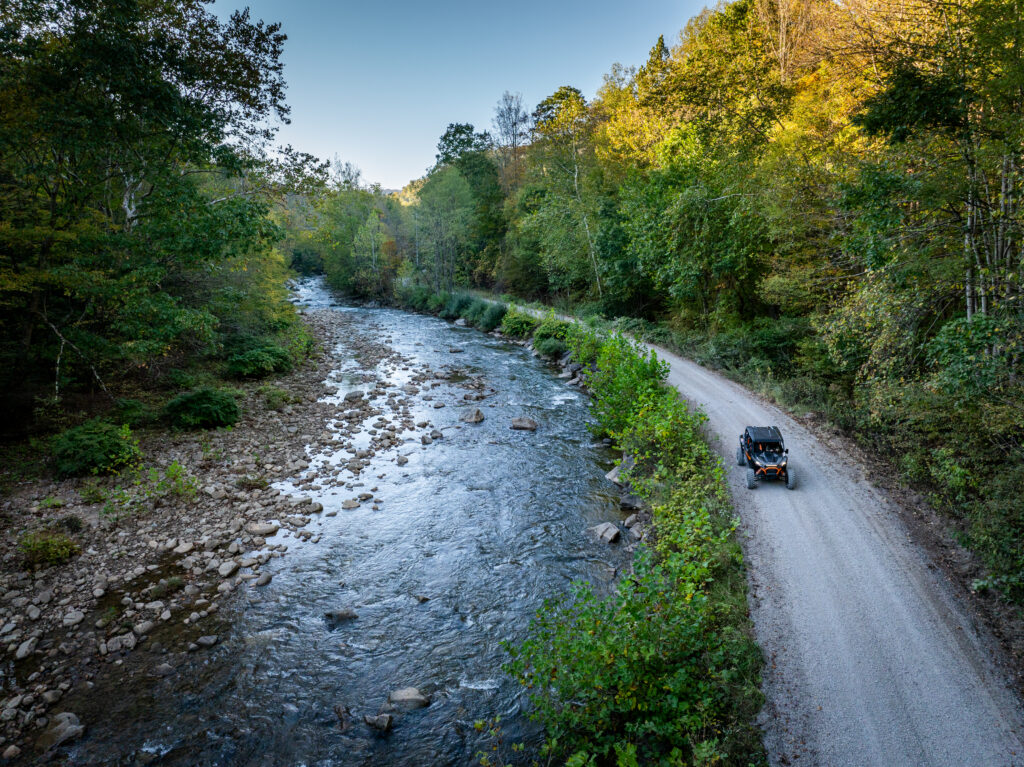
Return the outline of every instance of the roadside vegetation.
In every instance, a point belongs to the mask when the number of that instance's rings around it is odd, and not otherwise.
[[[809,413],[854,437],[945,513],[962,541],[979,555],[988,573],[977,585],[1024,604],[1024,524],[1017,479],[1024,474],[1024,306],[1020,301],[1024,226],[1024,103],[1018,98],[1024,79],[1019,53],[1024,21],[1012,0],[906,4],[892,0],[731,0],[693,17],[675,41],[658,39],[640,68],[613,66],[593,99],[568,84],[530,107],[514,92],[501,95],[490,132],[454,121],[440,138],[435,167],[394,196],[363,186],[352,167],[338,167],[330,190],[306,203],[305,226],[289,228],[288,248],[297,267],[322,270],[337,287],[380,300],[417,294],[424,309],[439,295],[482,289],[613,322],[621,329],[696,357],[801,413]],[[551,338],[543,350],[556,355],[563,339]]]
[[[532,625],[529,639],[511,650],[509,669],[529,690],[535,716],[544,723],[548,735],[545,750],[570,764],[631,765],[717,764],[746,765],[764,762],[759,733],[753,722],[762,702],[759,687],[761,656],[751,634],[741,550],[732,535],[736,527],[722,466],[701,435],[702,413],[689,411],[673,388],[665,386],[668,367],[638,345],[619,335],[601,336],[594,330],[561,324],[576,361],[587,366],[586,380],[600,434],[610,435],[636,463],[624,476],[653,509],[653,535],[637,552],[632,571],[623,577],[612,595],[599,599],[587,584],[577,585],[572,594],[549,599]]]

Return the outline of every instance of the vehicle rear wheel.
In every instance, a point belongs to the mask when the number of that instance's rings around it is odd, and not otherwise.
[[[748,468],[746,474],[746,485],[748,489],[754,489],[756,486],[756,474],[752,468]]]
[[[737,447],[737,465],[744,466],[746,462],[744,452],[742,447]]]
[[[788,489],[792,490],[796,488],[796,480],[794,472],[791,467],[787,467],[786,486]]]

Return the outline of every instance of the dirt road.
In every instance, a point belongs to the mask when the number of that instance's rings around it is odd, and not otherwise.
[[[703,407],[730,472],[731,489],[742,520],[742,539],[749,569],[752,611],[758,640],[766,654],[764,689],[768,701],[762,716],[768,750],[775,765],[947,765],[989,767],[1024,764],[1022,705],[993,664],[990,641],[974,627],[943,573],[929,565],[927,554],[911,543],[897,513],[855,465],[848,465],[798,423],[721,376],[660,349],[657,353],[671,365],[669,381],[691,402]],[[738,436],[746,424],[780,426],[800,485],[792,492],[779,483],[766,483],[749,492],[734,455]]]

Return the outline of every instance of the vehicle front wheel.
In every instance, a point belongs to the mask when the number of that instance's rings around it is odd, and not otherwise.
[[[755,472],[752,468],[748,468],[746,474],[746,485],[748,489],[754,489],[756,486],[756,476]]]
[[[746,462],[744,452],[742,447],[737,447],[737,465],[744,466]]]
[[[791,467],[787,467],[786,486],[788,489],[792,490],[796,488],[796,480],[794,472]]]

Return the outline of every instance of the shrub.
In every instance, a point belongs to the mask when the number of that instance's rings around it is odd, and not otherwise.
[[[166,388],[171,389],[185,389],[197,386],[198,380],[197,376],[193,373],[185,370],[175,368],[167,371],[161,378],[161,385]]]
[[[62,517],[58,520],[58,524],[66,529],[70,533],[77,533],[81,532],[84,526],[83,521],[78,517],[70,514]]]
[[[568,348],[564,341],[553,337],[548,337],[534,342],[534,347],[537,352],[543,356],[552,359],[560,358],[566,352]]]
[[[212,428],[234,425],[240,417],[240,409],[234,398],[229,393],[209,388],[204,388],[180,395],[169,402],[164,409],[163,414],[173,427],[185,429]]]
[[[53,453],[57,472],[60,477],[78,476],[89,473],[112,473],[141,459],[141,453],[128,425],[117,427],[99,420],[92,420],[65,432],[56,438],[53,444]]]
[[[505,335],[517,338],[525,338],[531,336],[538,325],[539,321],[531,315],[514,308],[511,308],[506,311],[501,323],[501,330]]]
[[[278,346],[268,345],[237,354],[228,359],[227,372],[229,376],[236,378],[245,378],[260,377],[275,373],[288,372],[294,364],[288,351]]]
[[[659,392],[668,374],[668,365],[640,345],[616,334],[609,337],[602,343],[596,362],[597,370],[586,374],[587,384],[593,395],[592,407],[600,433],[615,435],[623,432],[630,422],[634,407],[650,394]]]
[[[478,320],[474,323],[477,328],[484,332],[491,332],[501,325],[507,311],[507,307],[503,304],[493,303],[489,303],[486,309],[480,316]]]
[[[545,318],[537,327],[533,335],[535,344],[540,341],[553,338],[564,341],[569,335],[572,324],[555,318],[554,313],[550,312]]]
[[[596,363],[603,341],[602,335],[596,330],[576,324],[569,329],[566,341],[575,361],[585,366]]]
[[[406,307],[415,311],[427,311],[432,294],[428,287],[420,285],[410,287],[403,287],[396,292],[396,298],[401,305]]]
[[[427,310],[432,313],[437,314],[441,313],[451,299],[451,295],[443,291],[429,297],[427,304]]]
[[[465,309],[462,314],[462,317],[465,318],[469,325],[476,326],[480,318],[490,305],[490,303],[481,299],[474,299]]]
[[[468,309],[475,299],[470,295],[463,293],[451,295],[440,312],[440,317],[451,320],[457,319],[464,316],[464,312]]]
[[[80,548],[78,544],[66,535],[58,532],[48,531],[41,531],[24,534],[19,541],[19,548],[22,554],[25,565],[33,569],[62,563],[70,559],[79,552]]]
[[[129,398],[118,399],[112,412],[112,420],[119,424],[127,424],[134,429],[151,423],[156,419],[157,413],[154,408],[147,404],[138,400]]]

